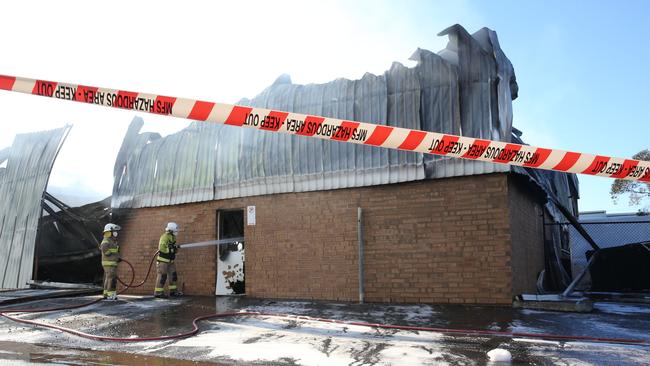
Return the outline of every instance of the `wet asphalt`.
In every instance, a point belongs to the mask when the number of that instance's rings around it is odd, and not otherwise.
[[[244,297],[191,297],[164,300],[145,297],[125,297],[115,302],[104,301],[88,307],[55,313],[25,315],[25,319],[41,319],[70,328],[83,330],[90,333],[118,337],[152,336],[176,334],[190,330],[192,319],[206,314],[244,310],[284,313],[339,320],[443,328],[526,332],[565,335],[641,339],[650,339],[650,305],[598,303],[593,313],[565,313],[486,306],[357,304],[310,301],[261,300]],[[424,342],[416,347],[432,356],[425,364],[488,364],[487,352],[496,347],[508,349],[513,355],[512,364],[525,365],[593,364],[597,365],[644,364],[643,360],[650,362],[650,346],[638,346],[576,342],[553,342],[482,336],[442,335],[437,342],[429,344]],[[202,365],[207,364],[300,365],[300,360],[284,358],[243,362],[225,357],[206,358],[206,352],[200,348],[174,347],[172,340],[162,352],[150,352],[134,344],[125,344],[87,341],[69,342],[70,337],[47,331],[34,343],[0,339],[0,364],[29,364],[33,363],[74,365],[85,364],[146,365]],[[396,335],[408,336],[409,331],[367,329],[361,344],[346,351],[355,365],[386,365],[381,353],[394,343]],[[313,346],[328,357],[334,352],[340,352],[340,338],[358,339],[357,334],[348,334],[345,326],[341,326],[341,333],[315,339]],[[246,322],[244,317],[229,317],[200,323],[200,332],[218,331],[224,324]],[[56,299],[25,304],[21,308],[75,304],[92,299],[91,297]],[[267,343],[278,337],[276,328],[270,327],[262,333],[243,340],[244,344]],[[298,320],[286,319],[281,328],[309,338],[311,330]],[[12,332],[40,332],[29,326],[22,326],[2,318],[0,327]]]

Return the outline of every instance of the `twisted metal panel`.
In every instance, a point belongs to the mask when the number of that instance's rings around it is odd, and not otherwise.
[[[41,202],[57,154],[71,126],[67,126],[56,130],[22,134],[16,136],[11,147],[0,152],[0,164],[6,163],[6,168],[0,168],[0,288],[27,288],[27,281],[32,279],[36,238],[39,220],[41,216]]]
[[[460,160],[312,138],[218,125],[195,123],[175,134],[162,138],[153,134],[139,134],[142,123],[136,119],[127,134],[116,163],[112,206],[117,208],[157,206],[256,195],[334,189],[497,172],[508,172],[510,167],[481,162]],[[297,85],[291,82],[289,76],[283,75],[253,99],[243,99],[237,104],[351,120],[497,140],[510,141],[512,117],[511,100],[517,89],[512,66],[501,50],[494,32],[484,29],[472,35],[456,24],[441,33],[450,37],[448,47],[437,54],[419,48],[411,58],[419,63],[411,69],[395,62],[383,75],[366,74],[359,80],[338,79],[324,84]],[[288,124],[301,122],[286,121],[284,129]]]

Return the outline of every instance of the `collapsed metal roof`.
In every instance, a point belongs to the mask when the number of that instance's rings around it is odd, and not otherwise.
[[[264,194],[321,190],[376,185],[425,179],[510,171],[508,166],[407,152],[220,125],[195,122],[180,132],[163,138],[155,133],[140,133],[143,121],[137,117],[131,124],[116,160],[112,207],[117,208],[149,207]],[[501,49],[495,32],[485,28],[471,35],[462,26],[454,25],[439,34],[449,36],[448,46],[437,54],[418,48],[411,58],[418,63],[412,69],[396,62],[382,75],[365,74],[360,80],[339,79],[323,84],[296,85],[285,74],[252,100],[244,99],[239,104],[358,121],[504,141],[510,141],[512,122],[512,101],[517,95],[518,90],[513,67]]]
[[[39,220],[42,212],[41,203],[55,159],[61,146],[71,127],[67,126],[54,130],[16,135],[11,147],[0,151],[0,166],[6,163],[6,167],[0,169],[0,288],[25,288],[27,281],[32,279],[34,260],[35,243]]]

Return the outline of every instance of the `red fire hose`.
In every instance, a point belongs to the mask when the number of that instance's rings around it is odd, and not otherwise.
[[[152,267],[157,255],[160,251],[156,251],[152,257],[149,264],[147,272],[144,278],[139,284],[133,285],[135,274],[135,270],[131,263],[126,260],[122,259],[121,261],[125,263],[130,267],[131,271],[131,279],[129,284],[124,283],[119,277],[117,277],[118,281],[126,288],[120,292],[126,291],[129,288],[136,288],[142,286],[147,280],[151,272]]]

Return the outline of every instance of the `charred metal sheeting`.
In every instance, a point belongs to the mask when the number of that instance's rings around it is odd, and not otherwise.
[[[512,101],[518,97],[518,88],[513,66],[500,48],[496,32],[485,27],[470,35],[462,26],[457,24],[439,32],[440,37],[446,34],[449,38],[448,46],[437,54],[450,64],[454,65],[457,74],[456,81],[445,84],[444,73],[435,68],[423,74],[434,78],[434,85],[439,84],[438,88],[431,88],[434,92],[448,88],[457,90],[457,99],[449,102],[455,104],[452,108],[445,104],[438,93],[429,98],[423,98],[423,103],[429,103],[431,107],[422,109],[426,121],[436,121],[436,117],[425,117],[429,114],[436,116],[450,109],[454,111],[454,119],[460,118],[460,135],[495,140],[510,141],[513,116]],[[427,178],[440,178],[510,171],[508,166],[485,163],[460,159],[452,159],[429,155],[424,155]],[[437,59],[428,53],[418,50],[412,59],[419,62],[418,69],[429,63],[437,64]],[[439,123],[428,125],[424,122],[422,130],[446,133],[458,133]],[[422,78],[425,86],[430,85],[429,78]]]
[[[0,294],[0,306],[4,306],[12,304],[26,303],[33,301],[66,297],[90,295],[101,293],[101,290],[93,287],[88,287],[84,288],[50,288],[46,289],[42,288],[28,289],[17,289],[1,291]]]
[[[116,161],[112,208],[150,207],[237,197],[289,192],[300,192],[376,185],[417,180],[510,171],[508,166],[434,156],[353,144],[204,123],[193,123],[182,131],[164,138],[154,133],[139,133],[143,121],[137,117],[130,126]],[[512,123],[512,99],[516,98],[517,88],[513,67],[501,50],[495,32],[485,28],[472,35],[456,24],[440,34],[449,36],[449,45],[438,54],[418,48],[411,58],[418,63],[412,69],[395,62],[383,75],[366,74],[359,80],[338,79],[325,84],[296,85],[285,74],[252,100],[244,99],[237,104],[423,130],[462,135],[509,142]],[[286,121],[284,128],[299,128],[302,121]]]
[[[525,176],[543,191],[544,198],[546,202],[544,207],[553,222],[568,222],[581,231],[586,240],[590,240],[596,248],[598,246],[581,227],[577,220],[578,210],[577,203],[579,189],[577,176],[574,174],[512,166],[511,170],[515,173]],[[565,254],[570,250],[569,225],[556,225],[548,228],[544,227],[548,236],[545,244],[545,257],[546,267],[544,277],[539,284],[539,291],[554,290],[563,290],[571,281],[570,269],[563,263],[563,259],[569,259]],[[521,138],[522,132],[512,127],[512,143],[526,144]]]
[[[104,224],[109,223],[110,207],[110,198],[97,202],[78,207],[72,208],[46,192],[44,197],[43,208],[47,213],[41,220],[36,248],[37,258],[37,280],[73,283],[97,283],[101,281],[102,273],[99,246],[99,240]],[[69,271],[70,266],[74,266],[75,271]]]
[[[543,189],[549,200],[546,206],[549,214],[555,222],[564,222],[570,216],[575,219],[578,215],[577,199],[579,198],[579,183],[576,174],[566,173],[554,171],[528,168],[516,166],[510,166],[513,172],[527,176],[542,189]],[[512,127],[512,132],[511,141],[518,144],[527,145],[521,138],[522,132]]]
[[[62,144],[70,129],[70,125],[56,130],[16,135],[12,147],[6,152],[0,154],[0,165],[6,160],[6,168],[0,168],[0,288],[26,288],[28,280],[32,279],[34,260],[35,243],[39,220],[41,216],[41,202],[55,159]]]

